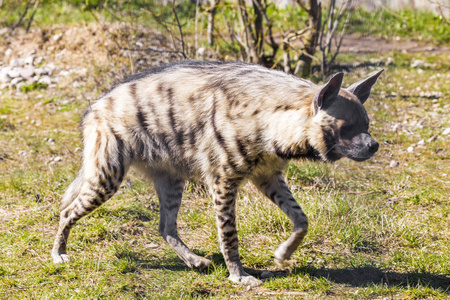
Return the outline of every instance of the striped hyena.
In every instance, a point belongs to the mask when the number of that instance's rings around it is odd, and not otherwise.
[[[181,202],[184,183],[188,178],[201,178],[212,192],[221,249],[232,281],[252,286],[262,283],[244,271],[239,258],[235,211],[236,192],[245,179],[251,181],[293,221],[293,234],[275,250],[275,261],[280,264],[290,257],[302,240],[308,229],[308,220],[283,179],[282,171],[289,159],[305,158],[332,161],[345,157],[360,161],[370,158],[379,148],[368,132],[369,120],[363,106],[380,72],[345,89],[341,88],[343,73],[336,74],[323,86],[318,86],[309,81],[257,65],[237,62],[233,63],[186,61],[152,69],[133,76],[116,86],[88,108],[81,123],[84,144],[82,168],[62,199],[59,227],[51,254],[55,263],[67,262],[66,245],[71,227],[82,217],[101,205],[116,192],[130,166],[134,165],[146,174],[154,184],[160,202],[160,217],[159,232],[189,267],[204,270],[211,262],[193,253],[177,235],[177,215]]]

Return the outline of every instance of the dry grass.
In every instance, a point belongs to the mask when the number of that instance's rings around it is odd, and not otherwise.
[[[64,70],[86,68],[84,74],[71,73],[54,86],[26,93],[10,89],[1,89],[0,124],[0,298],[143,298],[355,298],[448,298],[450,282],[449,176],[449,136],[442,133],[449,126],[449,55],[409,54],[391,53],[395,64],[387,68],[366,105],[372,120],[372,134],[382,144],[375,159],[360,164],[345,159],[334,164],[292,162],[286,171],[286,178],[310,220],[310,230],[303,244],[293,257],[290,270],[280,270],[273,262],[273,251],[289,235],[292,225],[284,215],[250,185],[245,186],[238,200],[238,221],[242,260],[249,273],[264,279],[263,286],[249,291],[226,280],[227,271],[218,247],[211,199],[200,184],[187,185],[180,214],[180,234],[193,250],[212,259],[213,263],[206,273],[189,271],[157,233],[158,207],[154,189],[133,172],[114,198],[89,216],[81,220],[73,230],[68,248],[74,261],[65,265],[53,265],[50,259],[50,251],[58,222],[58,202],[80,165],[80,140],[77,125],[84,107],[130,71],[156,64],[171,57],[135,55],[120,55],[118,47],[104,44],[111,36],[102,30],[91,44],[76,48],[69,36],[57,43],[50,40],[41,42],[32,35],[18,35],[17,54],[37,48],[37,55],[47,55],[46,63],[54,62]],[[361,68],[352,71],[344,81],[348,85],[373,70]],[[424,59],[431,64],[420,70],[408,66],[415,59]],[[348,55],[343,60],[368,60],[373,57]],[[74,28],[80,36],[100,29]],[[399,167],[389,168],[391,160],[399,161]],[[62,28],[48,29],[49,37]],[[66,53],[58,59],[54,56],[64,49]],[[82,82],[73,88],[72,81]],[[434,98],[430,92],[441,92]],[[412,145],[414,152],[406,151]]]

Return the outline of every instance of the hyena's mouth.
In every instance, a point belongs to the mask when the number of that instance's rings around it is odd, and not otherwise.
[[[349,148],[340,147],[336,146],[338,147],[335,147],[341,154],[343,156],[358,162],[364,161],[369,159],[375,155],[376,151],[369,151],[366,149],[361,148],[357,147],[348,149]]]
[[[367,156],[360,156],[348,155],[347,157],[355,161],[361,162],[369,159],[375,155],[373,154],[371,154]]]

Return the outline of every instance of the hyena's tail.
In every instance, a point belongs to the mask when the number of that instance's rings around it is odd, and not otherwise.
[[[79,194],[80,193],[83,181],[84,167],[82,167],[79,171],[74,181],[70,184],[63,197],[60,204],[60,209],[61,211],[65,209],[67,207],[76,199]]]

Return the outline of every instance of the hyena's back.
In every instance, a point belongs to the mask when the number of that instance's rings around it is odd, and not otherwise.
[[[97,149],[114,150],[114,145],[105,143],[113,141],[118,146],[123,146],[123,155],[132,162],[146,162],[150,169],[171,171],[184,173],[186,177],[203,175],[219,167],[228,166],[236,172],[247,173],[265,152],[273,152],[272,135],[277,135],[277,123],[282,121],[277,114],[289,110],[308,110],[316,88],[311,82],[293,77],[281,72],[266,69],[260,66],[241,63],[225,63],[183,62],[138,74],[117,86],[90,107],[83,120],[83,135],[86,144],[92,144],[86,148],[85,156],[95,153],[103,153]],[[104,133],[108,136],[101,138]]]

